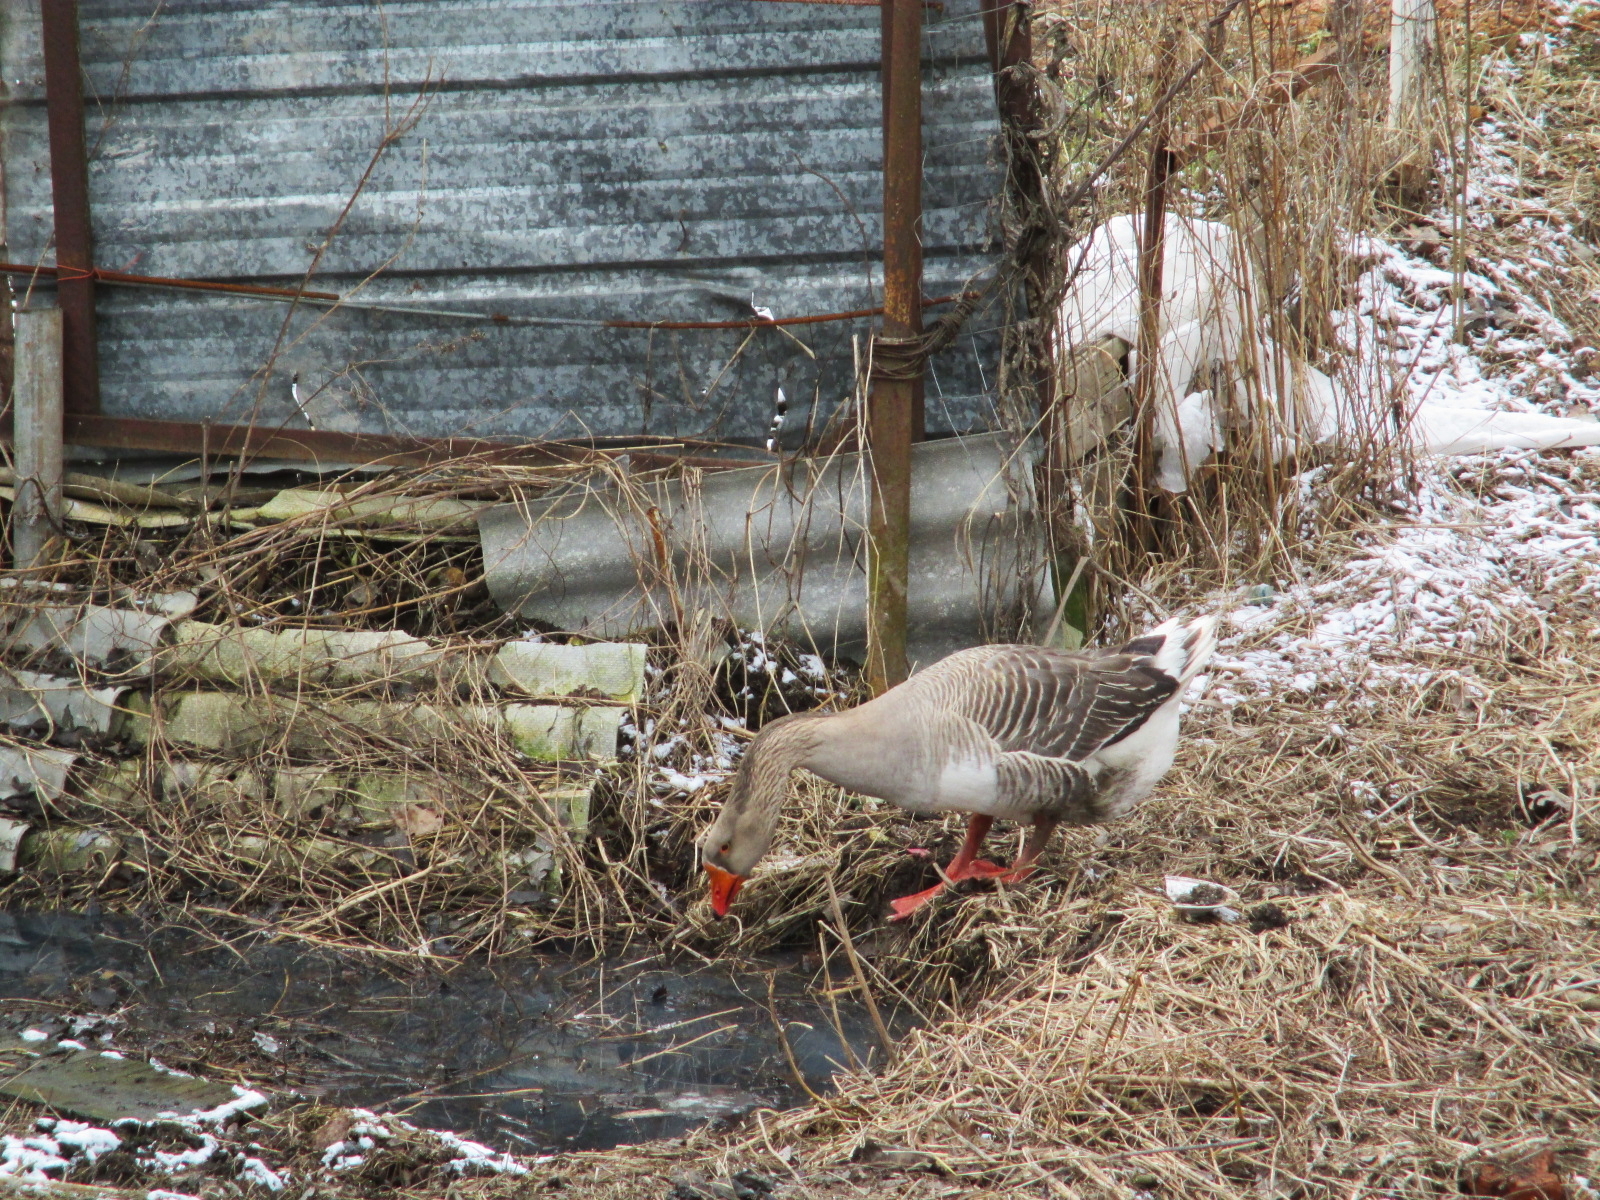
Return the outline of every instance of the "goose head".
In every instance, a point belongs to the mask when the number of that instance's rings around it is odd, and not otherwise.
[[[738,892],[773,843],[790,775],[815,745],[819,723],[812,714],[799,714],[774,721],[763,727],[750,744],[734,776],[727,799],[715,820],[699,840],[700,860],[710,883],[712,909],[718,917],[725,916]]]

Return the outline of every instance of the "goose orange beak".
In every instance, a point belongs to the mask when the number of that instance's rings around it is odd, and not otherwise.
[[[745,881],[745,877],[739,876],[708,863],[705,870],[710,880],[712,908],[718,917],[725,916],[728,912],[732,902]]]

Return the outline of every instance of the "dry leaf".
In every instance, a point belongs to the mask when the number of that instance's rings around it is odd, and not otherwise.
[[[1482,1197],[1499,1197],[1505,1200],[1566,1200],[1566,1190],[1562,1181],[1553,1169],[1553,1152],[1546,1149],[1505,1169],[1495,1164],[1483,1164],[1478,1168],[1472,1186],[1472,1195]]]
[[[422,805],[408,804],[395,807],[393,817],[395,827],[411,837],[435,835],[443,828],[443,818],[433,809]]]
[[[324,1152],[336,1143],[346,1140],[354,1123],[354,1115],[346,1110],[336,1113],[324,1124],[311,1135],[310,1142],[312,1147],[319,1152]]]

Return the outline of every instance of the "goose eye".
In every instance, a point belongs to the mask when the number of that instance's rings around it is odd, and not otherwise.
[[[724,856],[731,852],[731,841],[723,844],[718,853]]]

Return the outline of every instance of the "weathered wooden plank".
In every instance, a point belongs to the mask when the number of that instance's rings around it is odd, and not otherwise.
[[[62,512],[63,428],[62,319],[59,309],[33,309],[15,313],[15,354],[12,428],[17,485],[12,513],[13,560],[18,569],[27,570],[46,561]]]
[[[109,1056],[93,1051],[51,1051],[41,1054],[32,1048],[0,1049],[0,1094],[50,1107],[55,1110],[99,1122],[130,1120],[145,1122],[173,1115],[213,1109],[237,1099],[232,1085],[173,1074],[136,1059]]]

